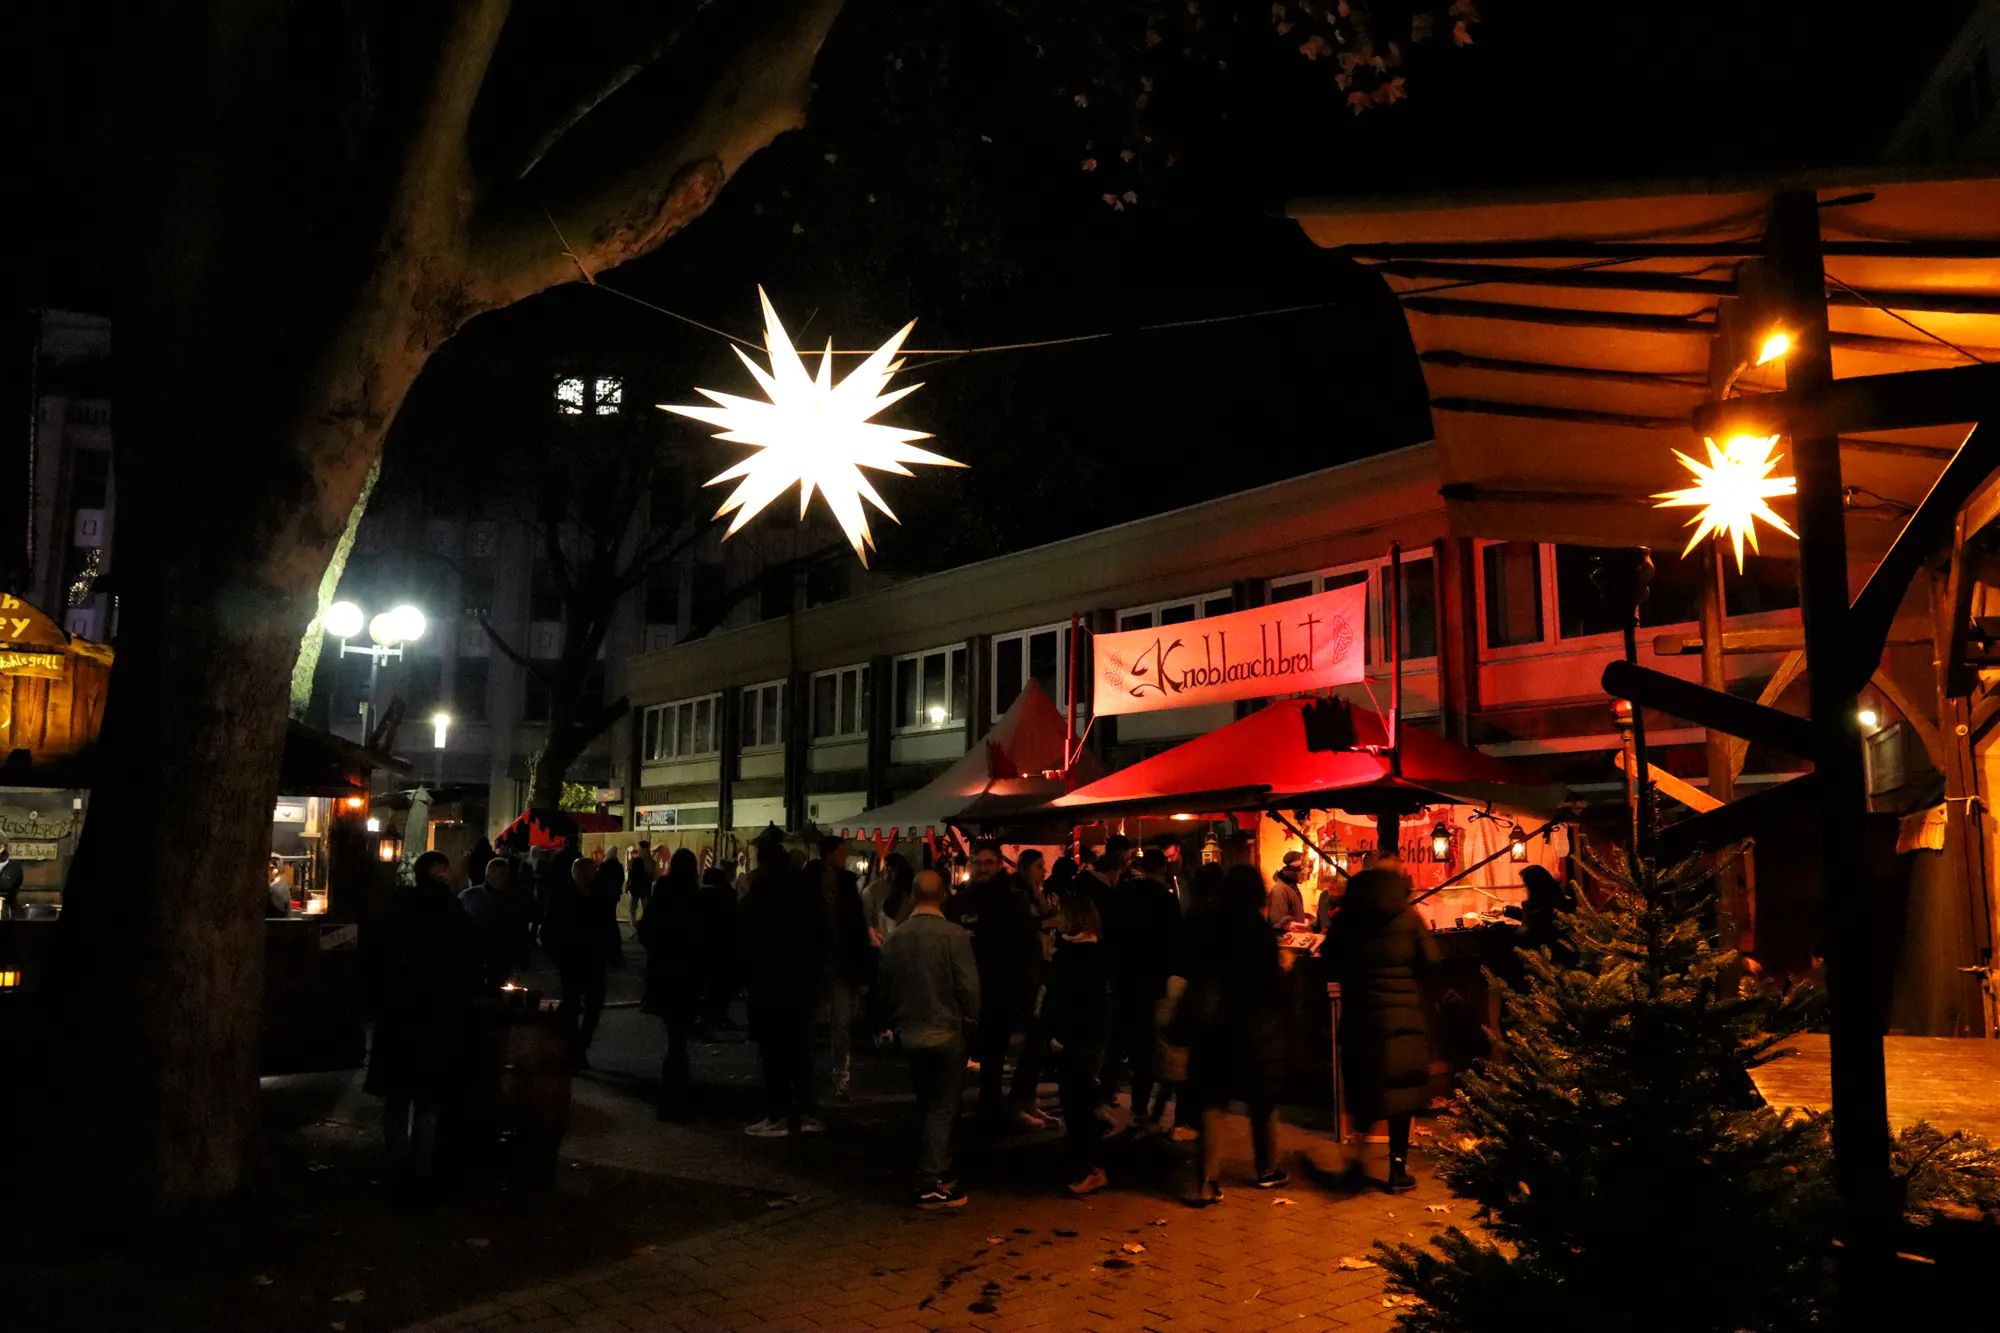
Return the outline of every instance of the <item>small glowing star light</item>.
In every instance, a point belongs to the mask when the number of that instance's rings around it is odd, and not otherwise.
[[[897,353],[914,326],[913,320],[835,384],[830,341],[815,375],[808,372],[764,291],[759,287],[770,366],[768,373],[739,349],[734,349],[768,398],[763,401],[697,388],[714,406],[660,405],[662,409],[721,427],[716,439],[756,446],[757,452],[706,483],[739,482],[715,516],[736,514],[724,536],[733,535],[796,481],[800,489],[800,514],[803,519],[816,487],[823,495],[864,567],[873,542],[863,499],[894,521],[895,516],[860,469],[864,467],[911,477],[906,462],[961,468],[962,464],[912,445],[931,434],[872,422],[873,417],[922,385],[910,385],[884,394],[889,379],[903,367]]]
[[[1688,554],[1711,532],[1728,537],[1733,543],[1739,573],[1743,572],[1745,540],[1753,551],[1759,551],[1755,520],[1761,518],[1794,539],[1798,535],[1767,503],[1768,499],[1796,494],[1796,478],[1770,476],[1777,460],[1770,454],[1778,438],[1742,435],[1732,438],[1720,449],[1711,438],[1704,440],[1710,460],[1705,464],[1675,449],[1676,456],[1696,476],[1695,486],[1654,494],[1659,507],[1700,507],[1700,511],[1689,524],[1697,527],[1682,555]]]

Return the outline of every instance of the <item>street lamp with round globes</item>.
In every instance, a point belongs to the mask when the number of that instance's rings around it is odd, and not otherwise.
[[[341,656],[364,655],[370,660],[368,692],[361,705],[363,744],[369,740],[372,707],[380,665],[384,660],[403,657],[403,645],[421,639],[427,630],[427,619],[419,609],[406,603],[369,617],[358,604],[343,600],[329,606],[322,620],[325,632],[339,640]],[[364,624],[371,642],[359,645],[350,642],[363,631]]]

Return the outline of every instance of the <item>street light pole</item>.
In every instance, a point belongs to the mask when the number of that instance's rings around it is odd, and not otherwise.
[[[440,712],[433,716],[434,734],[434,748],[436,756],[436,787],[441,788],[444,782],[444,769],[447,735],[450,719],[448,714]]]

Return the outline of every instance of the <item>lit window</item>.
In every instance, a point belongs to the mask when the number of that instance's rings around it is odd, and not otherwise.
[[[1204,595],[1121,609],[1117,614],[1117,623],[1121,631],[1163,627],[1227,613],[1233,608],[1232,597],[1226,590]]]
[[[968,659],[965,647],[961,645],[900,657],[895,664],[894,728],[899,732],[940,729],[962,725],[966,719],[968,698]]]
[[[556,409],[560,415],[583,415],[585,408],[585,384],[581,378],[562,378],[557,381],[555,393]]]
[[[593,388],[593,409],[595,416],[616,415],[622,408],[623,379],[615,377],[600,377],[595,380]]]

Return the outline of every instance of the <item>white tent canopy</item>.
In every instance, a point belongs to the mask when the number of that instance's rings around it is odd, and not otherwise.
[[[1034,807],[1062,794],[1066,788],[1060,773],[1069,732],[1065,720],[1039,684],[1031,679],[989,732],[954,763],[925,786],[893,802],[848,818],[836,826],[841,836],[890,841],[943,833],[953,823],[1000,817],[1013,810]],[[1077,763],[1077,782],[1090,782],[1104,773],[1101,764],[1087,752]]]

